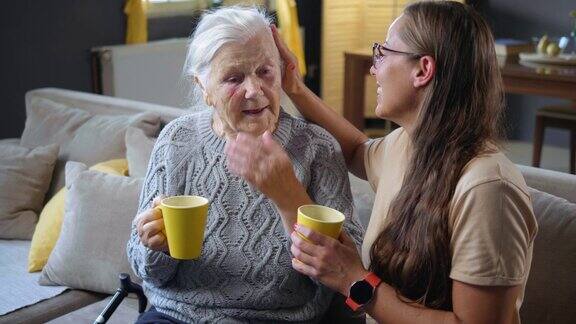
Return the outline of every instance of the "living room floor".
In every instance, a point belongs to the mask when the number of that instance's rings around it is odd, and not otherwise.
[[[541,168],[557,171],[568,173],[569,171],[569,152],[568,148],[564,148],[544,145],[541,160]],[[525,165],[531,166],[532,160],[532,142],[508,141],[505,145],[506,154],[509,159],[515,163]]]

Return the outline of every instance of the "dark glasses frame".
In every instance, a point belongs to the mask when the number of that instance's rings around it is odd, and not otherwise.
[[[393,53],[394,54],[411,56],[409,57],[413,59],[418,59],[424,56],[424,54],[415,53],[400,51],[392,49],[389,48],[381,44],[375,42],[373,45],[372,50],[373,54],[372,58],[373,58],[372,62],[374,67],[377,68],[384,54],[382,50]]]

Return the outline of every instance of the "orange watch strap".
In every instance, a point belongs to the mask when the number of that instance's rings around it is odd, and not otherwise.
[[[346,305],[353,311],[357,311],[360,306],[360,305],[356,303],[349,297],[347,297],[345,301]]]
[[[380,284],[382,280],[376,275],[372,272],[371,272],[363,279],[365,280],[374,288],[375,288]]]
[[[365,276],[363,280],[367,282],[375,289],[382,281],[379,277],[372,272],[369,273],[369,274]],[[357,311],[362,305],[357,304],[353,299],[348,296],[345,301],[346,305],[352,309],[353,311]]]

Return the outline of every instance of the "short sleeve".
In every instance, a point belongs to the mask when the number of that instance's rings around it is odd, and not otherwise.
[[[384,168],[391,170],[407,163],[407,152],[410,144],[410,140],[404,129],[400,127],[384,137],[370,140],[365,144],[364,157],[364,165],[368,181],[372,187],[373,190],[376,191]]]
[[[452,257],[451,278],[465,283],[486,286],[509,286],[521,284],[525,281],[528,273],[531,257],[532,245],[536,230],[536,224],[529,195],[514,184],[505,180],[499,179],[477,185],[465,192],[452,208],[451,212],[453,221],[451,241]]]
[[[379,181],[381,168],[386,146],[386,138],[379,138],[375,139],[372,139],[367,142],[365,151],[364,156],[364,161],[367,179],[371,186],[374,191],[376,191]]]

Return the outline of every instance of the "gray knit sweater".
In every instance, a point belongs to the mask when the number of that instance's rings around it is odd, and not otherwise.
[[[211,126],[212,110],[183,116],[169,123],[160,134],[152,153],[139,204],[139,213],[149,208],[154,197],[161,195],[199,195],[209,198],[210,204],[202,254],[198,260],[176,260],[161,252],[152,251],[141,244],[134,224],[127,248],[128,257],[135,272],[144,282],[144,288],[150,302],[159,311],[186,322],[317,322],[328,307],[333,295],[329,289],[292,269],[289,237],[285,233],[279,213],[272,202],[242,179],[230,173],[226,166],[225,141],[214,133]],[[282,111],[274,137],[287,152],[292,160],[297,177],[306,187],[311,198],[317,203],[341,210],[346,216],[345,229],[360,247],[363,230],[356,216],[352,216],[352,200],[345,163],[339,145],[330,134],[321,128],[290,116]]]

